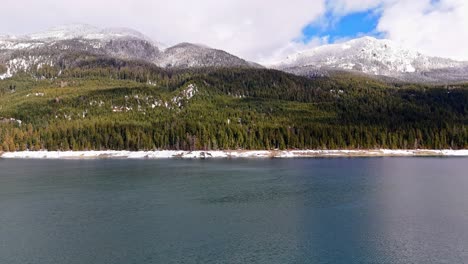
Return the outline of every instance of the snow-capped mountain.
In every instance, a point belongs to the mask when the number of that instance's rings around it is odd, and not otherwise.
[[[138,32],[130,29],[101,29],[87,25],[68,25],[54,28],[48,31],[21,36],[3,36],[0,40],[0,65],[7,69],[5,73],[0,73],[0,78],[6,78],[11,76],[20,71],[26,71],[37,69],[47,65],[51,66],[64,65],[63,59],[71,54],[80,54],[84,56],[94,55],[95,56],[108,56],[122,59],[143,60],[152,61],[161,53],[158,43],[154,42],[149,38]]]
[[[79,38],[88,39],[100,39],[105,37],[105,35],[101,34],[101,30],[93,26],[80,24],[72,25],[61,26],[55,27],[43,32],[35,33],[28,35],[24,36],[25,39],[36,40],[63,40]]]
[[[210,48],[200,45],[185,43],[168,48],[135,30],[122,28],[110,28],[102,29],[87,25],[71,25],[57,27],[47,31],[23,36],[10,36],[4,35],[0,36],[0,64],[6,71],[0,73],[0,78],[7,78],[20,71],[26,71],[39,68],[45,65],[55,66],[64,64],[63,59],[71,54],[81,54],[85,56],[106,56],[119,59],[130,60],[142,60],[163,67],[180,68],[203,67],[252,67],[256,65],[223,51]]]
[[[450,75],[451,70],[459,72],[454,80],[463,79],[468,80],[468,71],[464,71],[468,65],[466,62],[461,62],[442,58],[426,56],[418,52],[403,47],[389,40],[381,40],[370,37],[365,37],[338,44],[326,45],[292,55],[285,60],[272,66],[272,67],[290,72],[295,74],[309,76],[314,76],[326,74],[331,71],[338,70],[352,71],[377,76],[384,76],[396,78],[404,80],[427,81],[436,81],[436,79],[450,79],[455,76],[441,76],[440,72],[446,72],[441,75]],[[439,72],[437,77],[432,73]]]
[[[174,68],[182,68],[205,67],[224,67],[222,66],[241,67],[250,66],[250,63],[246,61],[221,50],[212,49],[206,46],[188,43],[182,43],[169,48],[168,48],[157,58],[156,63],[159,67]]]
[[[0,79],[8,78],[21,71],[29,71],[41,68],[45,66],[72,67],[75,61],[93,56],[127,60],[136,60],[143,61],[165,68],[235,67],[262,67],[261,65],[247,61],[224,51],[197,44],[182,43],[169,48],[133,29],[119,28],[108,28],[102,29],[92,26],[79,24],[56,27],[47,31],[21,36],[0,35]],[[325,76],[337,71],[345,71],[412,82],[449,82],[468,81],[468,63],[441,58],[426,56],[418,52],[403,47],[389,40],[382,40],[369,37],[365,37],[338,44],[326,45],[292,55],[283,61],[269,67],[307,77]]]
[[[147,41],[152,42],[152,40],[141,33],[137,31],[131,29],[123,28],[109,28],[101,29],[90,25],[78,24],[73,25],[59,26],[46,31],[32,34],[24,36],[24,38],[32,40],[56,40],[84,39],[95,40],[101,40],[121,38],[133,38],[142,39]]]

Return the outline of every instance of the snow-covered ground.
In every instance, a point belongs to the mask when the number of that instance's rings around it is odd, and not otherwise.
[[[70,151],[66,152],[56,151],[34,151],[10,152],[0,153],[0,158],[11,159],[158,159],[179,158],[192,159],[215,158],[301,158],[324,157],[375,157],[398,156],[404,157],[419,156],[464,156],[468,157],[468,150],[394,150],[380,149],[378,150],[298,150],[282,151],[276,150],[246,151],[242,150],[234,151],[173,151],[169,150],[159,151],[139,151],[135,152],[129,151]]]
[[[2,74],[0,74],[0,80],[6,79],[12,77],[12,73],[11,75],[9,68],[6,73]]]

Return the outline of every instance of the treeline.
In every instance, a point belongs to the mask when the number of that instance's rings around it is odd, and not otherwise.
[[[181,150],[276,149],[370,149],[379,148],[402,149],[462,149],[468,147],[468,131],[465,126],[446,126],[442,128],[422,128],[408,127],[391,131],[385,127],[371,126],[342,126],[320,125],[297,127],[245,127],[237,125],[226,125],[222,126],[196,123],[180,122],[157,124],[71,122],[58,124],[37,130],[30,127],[21,127],[10,125],[0,127],[0,151],[40,150],[44,149],[65,151],[70,150],[153,150],[168,149]]]

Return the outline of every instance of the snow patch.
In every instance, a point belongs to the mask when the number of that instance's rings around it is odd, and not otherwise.
[[[45,93],[35,93],[31,94],[27,94],[26,97],[34,96],[37,97],[44,97],[45,95]]]
[[[19,125],[20,126],[21,126],[23,122],[21,122],[23,121],[18,119],[12,118],[6,118],[0,117],[0,123],[15,123]]]
[[[176,158],[191,159],[220,158],[282,158],[303,158],[326,157],[386,157],[397,156],[401,157],[432,156],[449,156],[468,157],[468,150],[391,150],[381,149],[379,150],[287,150],[283,151],[277,150],[269,150],[247,151],[242,150],[232,151],[178,151],[172,150],[150,151],[115,151],[111,150],[107,151],[37,151],[7,152],[0,155],[1,158],[14,159],[84,159],[88,158],[97,159],[113,158],[117,159],[121,158],[132,159],[159,159]]]
[[[194,97],[198,91],[198,90],[197,86],[193,84],[189,84],[186,88],[179,93],[179,95],[178,95],[173,98],[172,98],[171,102],[179,107],[179,108],[182,107],[183,103],[186,102]]]
[[[10,78],[14,75],[12,75],[9,67],[7,68],[7,72],[2,74],[0,74],[0,80],[4,80],[5,79]]]

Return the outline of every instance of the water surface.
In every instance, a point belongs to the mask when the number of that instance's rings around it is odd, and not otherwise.
[[[75,161],[25,160],[0,160],[0,263],[17,264],[59,264],[204,263],[468,263],[468,158],[369,158],[341,159],[240,160],[79,160]]]

